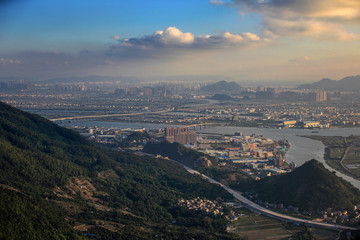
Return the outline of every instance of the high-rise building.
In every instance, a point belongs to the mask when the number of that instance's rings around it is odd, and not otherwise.
[[[183,144],[187,144],[196,143],[197,139],[196,133],[194,132],[190,132],[189,128],[187,127],[182,127],[176,128],[169,127],[165,128],[165,137],[166,141],[173,143],[173,142],[177,142]]]
[[[265,99],[270,100],[268,99],[273,99],[278,92],[279,91],[275,88],[271,87],[258,86],[257,89],[256,94],[256,98],[259,99]]]
[[[322,90],[320,90],[318,91],[309,93],[309,100],[312,101],[320,102],[327,101],[327,92]]]
[[[327,101],[327,92],[325,91],[317,91],[316,94],[316,101],[320,102],[325,101]]]

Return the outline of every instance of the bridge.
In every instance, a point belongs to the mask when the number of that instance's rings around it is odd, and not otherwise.
[[[152,114],[163,113],[171,111],[171,109],[165,109],[167,110],[163,110],[151,112],[143,112],[131,113],[113,114],[95,115],[79,116],[71,117],[67,117],[51,119],[49,120],[54,122],[56,121],[73,120],[81,119],[96,118],[104,118],[113,117],[128,116],[132,116],[148,114]]]

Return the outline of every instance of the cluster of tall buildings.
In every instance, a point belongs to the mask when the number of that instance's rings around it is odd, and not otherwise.
[[[325,91],[320,90],[320,91],[313,92],[309,93],[309,100],[312,101],[320,102],[327,101],[327,92]]]
[[[167,91],[165,88],[161,87],[142,87],[144,88],[136,87],[125,87],[127,88],[116,89],[115,94],[119,95],[128,96],[159,96],[166,97],[167,93]]]
[[[256,94],[256,98],[259,99],[272,99],[274,98],[277,93],[278,95],[278,89],[276,88],[270,87],[258,86],[257,89]]]
[[[296,99],[298,100],[302,100],[314,102],[324,102],[329,100],[340,99],[341,95],[340,91],[334,92],[335,93],[330,93],[330,97],[327,91],[323,90],[313,90],[309,92],[305,92],[287,91],[280,91],[279,89],[271,87],[262,86],[258,86],[256,90],[256,98],[259,99],[264,100],[281,99],[292,100],[292,101]]]
[[[195,132],[191,132],[188,127],[180,127],[176,128],[169,127],[165,128],[165,140],[172,143],[175,142],[177,142],[181,144],[189,144],[196,143],[197,139],[197,136]]]

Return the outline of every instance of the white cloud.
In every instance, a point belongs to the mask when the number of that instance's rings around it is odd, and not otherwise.
[[[0,58],[0,64],[4,65],[13,64],[21,64],[21,61],[16,59],[10,59]]]
[[[194,42],[194,36],[193,34],[188,32],[186,33],[184,33],[175,27],[169,27],[164,31],[158,31],[155,33],[155,37],[159,37],[162,42],[164,42],[164,44],[176,45],[181,44],[190,44]]]
[[[248,32],[242,34],[248,39],[253,41],[257,41],[261,40],[260,37],[255,34]]]
[[[164,30],[155,31],[152,35],[139,38],[128,38],[119,40],[120,44],[116,46],[112,46],[112,48],[119,49],[129,49],[133,48],[145,50],[158,49],[180,48],[199,49],[206,49],[226,47],[241,47],[245,48],[253,45],[260,46],[271,41],[271,36],[267,36],[263,38],[253,33],[248,32],[237,34],[228,32],[224,32],[219,35],[200,35],[195,37],[191,32],[183,32],[175,27],[169,27]]]
[[[115,40],[120,40],[121,38],[122,37],[118,35],[114,35],[110,37]]]
[[[237,43],[241,43],[244,39],[241,35],[237,34],[233,34],[229,32],[225,32],[222,34],[222,38],[226,41],[225,42]]]
[[[175,27],[167,27],[164,31],[160,30],[156,31],[150,36],[145,36],[141,38],[128,38],[120,40],[120,47],[132,48],[131,47],[137,48],[148,49],[154,48],[175,47],[185,47],[192,44],[196,40],[193,34],[189,32],[185,33]]]

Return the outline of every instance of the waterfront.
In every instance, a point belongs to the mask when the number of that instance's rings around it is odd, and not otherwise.
[[[330,136],[341,136],[360,135],[360,128],[344,128],[324,129],[318,130],[318,133],[314,133],[310,130],[302,129],[277,129],[263,128],[241,127],[236,127],[219,126],[215,127],[211,127],[199,130],[197,132],[205,133],[228,134],[233,134],[240,131],[245,135],[250,135],[253,133],[264,136],[265,138],[278,139],[286,138],[290,142],[291,146],[285,157],[287,162],[294,162],[299,166],[312,159],[315,159],[323,163],[328,170],[335,171],[337,175],[350,182],[356,187],[360,189],[360,181],[343,174],[332,168],[325,163],[324,156],[325,147],[322,142],[303,137],[300,137],[307,135]]]
[[[57,123],[60,125],[66,127],[77,127],[75,126],[84,127],[98,127],[107,128],[128,129],[128,128],[135,129],[140,129],[144,128],[147,130],[152,130],[161,129],[167,127],[182,127],[178,125],[168,124],[156,124],[148,123],[126,122],[104,121],[79,120],[75,120],[73,121],[64,121],[61,123]]]
[[[319,141],[301,137],[305,135],[332,136],[341,136],[360,135],[360,128],[341,128],[321,129],[316,133],[306,129],[285,129],[265,128],[243,127],[220,126],[208,127],[195,130],[199,133],[229,134],[233,134],[236,132],[241,132],[245,135],[250,135],[254,133],[260,135],[265,136],[263,137],[277,140],[285,138],[290,142],[291,146],[286,155],[286,161],[296,163],[297,167],[312,159],[315,159],[325,164],[325,167],[331,171],[335,171],[337,175],[352,183],[356,187],[360,189],[360,181],[341,173],[330,167],[325,163],[324,154],[325,146]],[[109,128],[121,128],[119,129],[130,128],[136,129],[145,128],[148,130],[163,128],[169,126],[175,126],[173,125],[139,123],[121,122],[99,121],[79,121],[65,122],[60,125],[71,127],[78,126],[94,127],[95,126]]]

